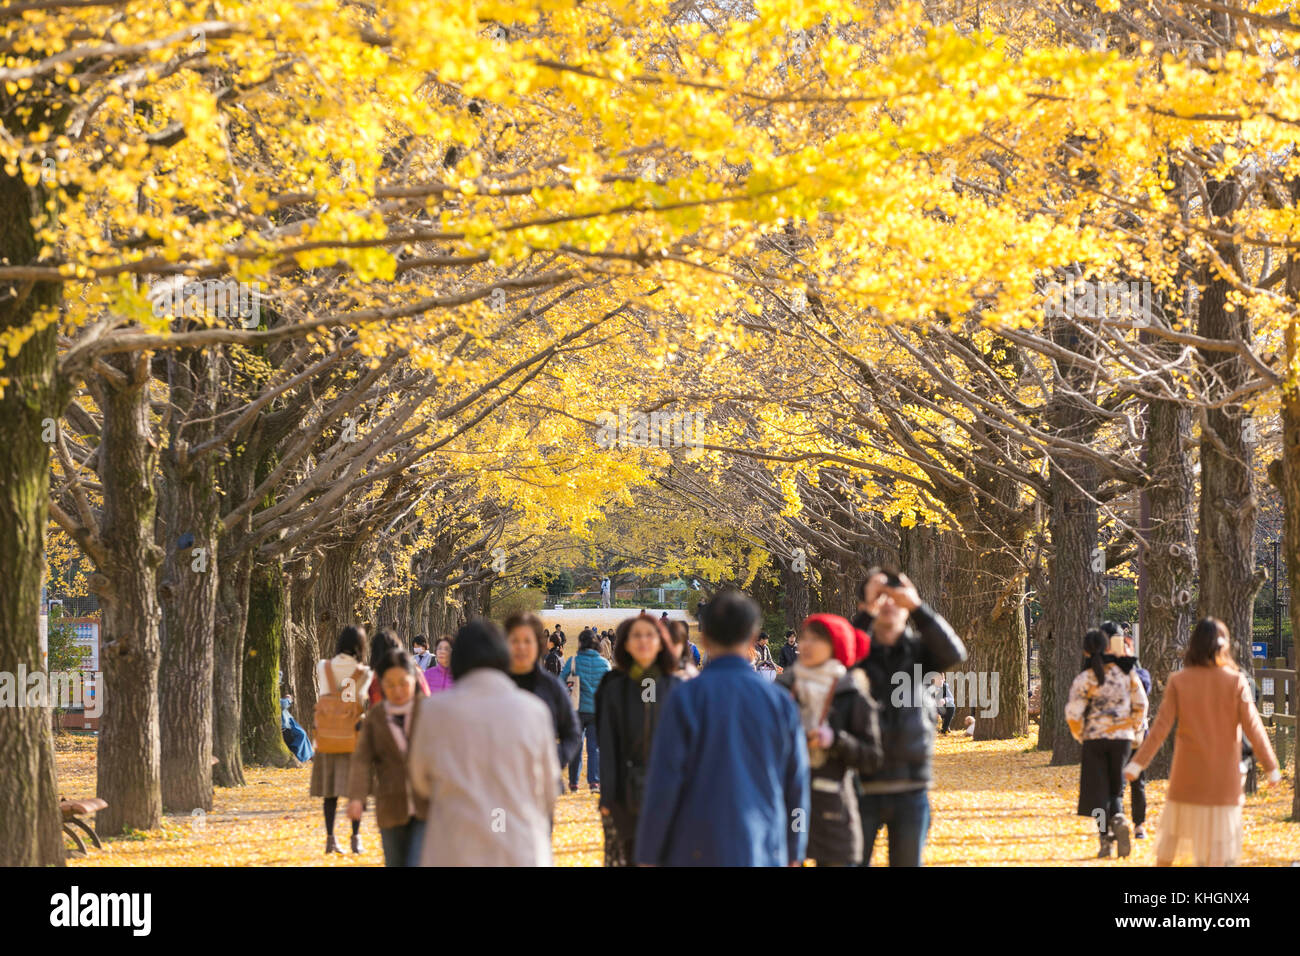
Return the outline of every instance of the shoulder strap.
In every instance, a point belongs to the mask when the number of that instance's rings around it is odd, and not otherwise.
[[[323,662],[327,683],[330,689],[328,693],[337,693],[338,689],[337,680],[334,674],[332,664],[332,660],[327,659]]]

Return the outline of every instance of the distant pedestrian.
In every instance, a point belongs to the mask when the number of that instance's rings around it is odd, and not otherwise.
[[[778,663],[779,667],[784,670],[794,665],[798,658],[799,650],[797,635],[795,630],[791,628],[786,630],[785,641],[781,648]]]
[[[596,634],[588,628],[579,635],[579,652],[564,664],[560,677],[564,681],[574,674],[578,681],[579,704],[577,708],[582,736],[586,741],[587,779],[591,791],[599,790],[599,741],[597,733],[595,706],[595,694],[602,680],[611,668],[611,664],[598,652]],[[569,764],[569,783],[571,792],[576,792],[581,765],[581,746],[579,753]]]
[[[443,635],[436,640],[434,651],[434,664],[426,670],[424,674],[429,694],[436,694],[448,689],[453,686],[454,682],[450,665],[452,657],[453,643],[450,637]]]
[[[423,635],[417,635],[412,642],[413,650],[412,659],[421,674],[434,663],[433,655],[429,650],[427,638]]]

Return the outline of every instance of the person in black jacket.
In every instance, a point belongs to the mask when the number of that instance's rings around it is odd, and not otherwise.
[[[863,837],[856,794],[853,788],[854,772],[870,775],[879,768],[882,758],[877,704],[871,697],[865,673],[851,666],[869,653],[869,637],[838,615],[820,614],[809,616],[802,624],[802,655],[776,678],[776,683],[788,689],[794,696],[808,740],[811,774],[807,856],[821,866],[858,865],[863,858]]]
[[[600,752],[600,811],[605,829],[605,866],[631,865],[634,858],[634,844],[651,748],[662,707],[679,681],[675,673],[679,658],[662,622],[645,613],[622,622],[616,630],[613,654],[615,667],[600,683],[595,700]]]
[[[778,665],[784,670],[794,665],[799,655],[799,647],[795,630],[787,629],[785,637],[787,641],[781,647],[778,661]]]
[[[510,676],[519,688],[537,695],[551,710],[557,744],[557,751],[561,770],[578,755],[581,739],[577,716],[574,711],[567,688],[553,675],[543,670],[539,662],[546,643],[544,627],[535,614],[514,614],[505,620],[505,629],[510,658]],[[563,781],[556,781],[562,792]]]
[[[881,766],[875,773],[859,775],[859,807],[864,838],[864,865],[869,865],[876,834],[882,825],[888,828],[889,866],[920,866],[929,824],[928,790],[931,779],[937,708],[925,675],[943,671],[966,658],[965,647],[946,621],[923,602],[908,577],[873,567],[858,589],[858,611],[851,623],[871,636],[871,653],[854,666],[865,672],[873,699],[878,702],[883,754]],[[919,686],[914,686],[917,664],[923,677]]]
[[[553,635],[549,639],[549,648],[543,660],[543,669],[558,678],[563,666],[563,655],[559,638]]]

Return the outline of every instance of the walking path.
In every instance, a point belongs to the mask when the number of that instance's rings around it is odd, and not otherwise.
[[[1154,838],[1134,842],[1134,854],[1126,861],[1095,859],[1097,843],[1091,820],[1074,816],[1079,768],[1048,766],[1049,754],[1031,750],[1034,738],[982,742],[951,736],[940,738],[936,746],[932,825],[924,862],[928,865],[1029,865],[1148,866],[1154,863]],[[105,850],[69,859],[71,866],[276,865],[381,866],[382,855],[372,811],[368,810],[362,829],[365,852],[359,857],[323,854],[324,838],[319,801],[308,796],[309,770],[246,769],[247,787],[217,791],[215,808],[210,814],[167,816],[162,830],[107,842]],[[1275,788],[1246,798],[1243,865],[1287,865],[1300,860],[1300,830],[1287,821],[1294,784],[1290,776]],[[594,798],[583,783],[583,790],[562,797],[557,808],[554,844],[557,865],[596,866],[602,861],[603,837]],[[73,797],[94,794],[94,738],[77,737],[63,740],[57,758],[59,792]],[[1148,784],[1149,821],[1157,825],[1167,783],[1156,780]],[[874,863],[888,859],[882,835]]]

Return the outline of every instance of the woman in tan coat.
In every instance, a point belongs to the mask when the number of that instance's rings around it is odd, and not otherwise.
[[[555,728],[550,709],[536,695],[518,688],[508,675],[510,659],[504,635],[494,623],[479,617],[460,629],[452,645],[451,672],[455,682],[453,688],[422,700],[407,762],[414,795],[429,802],[421,866],[548,866],[552,865],[551,826],[559,775]]]
[[[1184,668],[1170,676],[1159,711],[1141,748],[1123,772],[1130,781],[1146,768],[1177,721],[1173,762],[1165,806],[1158,824],[1157,866],[1171,866],[1184,840],[1191,842],[1197,865],[1230,866],[1238,862],[1242,844],[1243,775],[1241,769],[1241,736],[1244,729],[1270,782],[1280,779],[1279,765],[1256,709],[1249,682],[1232,661],[1230,635],[1222,621],[1205,617],[1195,626],[1184,657]]]

